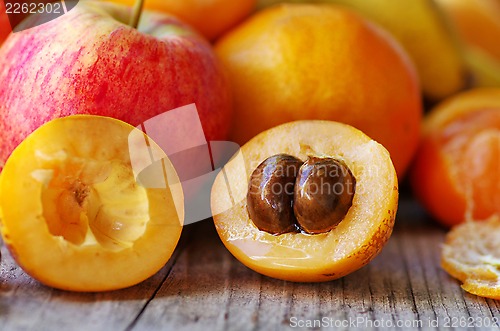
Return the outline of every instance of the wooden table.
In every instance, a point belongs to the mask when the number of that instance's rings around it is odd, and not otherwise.
[[[211,223],[207,221],[187,226],[177,250],[167,265],[152,278],[132,288],[114,292],[85,294],[65,292],[46,287],[28,277],[12,260],[3,247],[0,277],[0,330],[185,330],[239,330],[346,329],[417,330],[447,329],[452,326],[457,330],[500,330],[494,323],[500,324],[500,302],[470,295],[461,290],[458,282],[448,276],[439,266],[439,254],[445,231],[433,224],[414,201],[403,199],[400,204],[395,232],[381,254],[366,267],[342,279],[325,283],[311,284],[292,283],[264,277],[244,267],[222,245]]]

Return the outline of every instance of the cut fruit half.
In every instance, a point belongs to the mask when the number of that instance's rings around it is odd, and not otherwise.
[[[301,282],[318,282],[340,278],[366,265],[380,252],[391,235],[398,205],[398,179],[389,154],[385,148],[354,127],[345,124],[329,121],[297,121],[278,126],[261,133],[246,143],[218,175],[212,188],[211,205],[216,229],[225,246],[236,258],[248,267],[262,274],[279,279]],[[292,156],[303,162],[311,158],[333,160],[345,166],[355,181],[355,191],[350,205],[342,220],[326,231],[316,234],[301,232],[291,232],[275,235],[260,229],[252,219],[248,210],[249,184],[255,170],[265,160],[273,156],[282,154]],[[309,191],[315,203],[307,203],[301,214],[315,215],[316,203],[323,204],[318,193],[328,193],[332,187],[323,186],[324,182],[317,186],[318,190],[313,194]],[[273,208],[282,208],[275,203],[268,201]]]
[[[500,300],[500,219],[497,215],[486,221],[478,222],[472,221],[468,221],[453,228],[448,234],[442,250],[442,256],[441,263],[443,268],[452,276],[463,282],[462,288],[466,291],[479,296]]]
[[[0,176],[0,215],[2,236],[11,253],[20,266],[32,277],[47,285],[61,289],[77,291],[100,291],[118,289],[134,285],[153,275],[168,261],[176,246],[181,233],[184,215],[183,206],[183,195],[176,172],[167,157],[160,148],[139,130],[123,122],[108,117],[77,115],[53,120],[36,130],[16,148],[8,160]]]

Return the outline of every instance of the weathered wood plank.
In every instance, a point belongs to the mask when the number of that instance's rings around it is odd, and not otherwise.
[[[2,247],[2,260],[0,274],[0,330],[35,330],[39,331],[70,330],[124,330],[134,321],[148,301],[166,278],[184,245],[182,244],[167,265],[154,276],[139,285],[123,290],[99,293],[79,293],[56,290],[42,285],[27,275],[17,266],[4,247]]]
[[[210,222],[190,225],[173,259],[156,275],[140,285],[121,291],[96,294],[69,293],[44,287],[24,274],[13,262],[4,249],[0,273],[0,330],[6,330],[260,330],[285,330],[292,329],[326,330],[332,328],[342,330],[356,329],[379,330],[445,330],[447,325],[454,326],[456,330],[500,330],[491,326],[494,317],[500,319],[500,302],[470,295],[461,290],[458,282],[447,275],[439,266],[439,252],[445,231],[426,220],[421,209],[403,201],[398,216],[398,224],[394,234],[381,254],[366,267],[342,279],[326,283],[304,284],[281,281],[262,276],[248,269],[240,263],[225,249]]]
[[[226,251],[210,224],[201,224],[194,235],[195,241],[180,256],[172,271],[171,276],[163,285],[155,298],[148,305],[133,328],[139,330],[153,330],[161,328],[184,330],[280,330],[312,323],[317,325],[307,329],[329,329],[332,325],[342,329],[426,330],[443,329],[456,318],[456,330],[470,330],[472,325],[478,330],[492,330],[487,327],[480,327],[480,322],[458,321],[472,317],[485,319],[500,318],[499,302],[470,295],[461,290],[458,283],[446,274],[439,266],[439,252],[445,231],[429,222],[422,221],[422,214],[415,209],[417,219],[402,212],[401,217],[407,217],[407,221],[400,220],[394,235],[381,254],[368,266],[340,280],[319,284],[304,284],[281,281],[259,275],[243,266]]]

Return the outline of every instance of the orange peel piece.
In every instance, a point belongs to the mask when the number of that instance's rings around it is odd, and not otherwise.
[[[448,234],[442,249],[441,264],[443,269],[453,277],[463,282],[462,287],[467,292],[480,296],[500,300],[500,219],[498,214],[485,221],[468,221],[460,225],[453,228]]]

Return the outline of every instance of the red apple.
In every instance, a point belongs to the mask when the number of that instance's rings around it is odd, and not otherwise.
[[[94,114],[117,118],[136,126],[157,115],[172,109],[192,103],[196,104],[206,140],[225,140],[229,127],[231,108],[230,90],[225,75],[208,42],[175,18],[161,14],[143,12],[138,30],[127,25],[131,12],[131,8],[101,2],[81,1],[68,13],[47,23],[13,34],[0,49],[0,169],[13,149],[30,133],[44,123],[55,118],[75,114]]]

